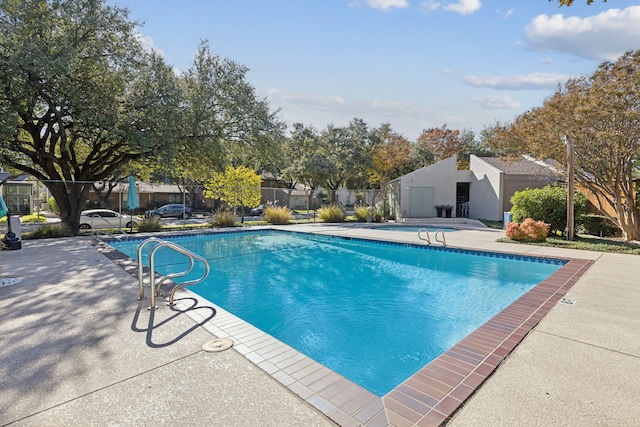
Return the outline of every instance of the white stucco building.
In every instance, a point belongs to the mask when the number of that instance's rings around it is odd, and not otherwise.
[[[499,221],[503,219],[503,213],[511,209],[510,197],[516,192],[529,188],[539,188],[553,182],[561,181],[561,177],[551,168],[543,163],[525,157],[508,160],[497,158],[482,158],[470,155],[470,170],[458,170],[456,155],[409,173],[390,182],[391,192],[390,198],[396,218],[426,218],[438,216],[438,207],[452,207],[451,213],[453,217],[466,217]]]

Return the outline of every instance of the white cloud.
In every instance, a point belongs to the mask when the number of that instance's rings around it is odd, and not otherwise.
[[[481,0],[459,0],[456,2],[452,2],[442,3],[435,0],[427,0],[421,3],[421,9],[425,14],[440,9],[446,11],[455,12],[463,15],[467,15],[477,11],[481,8]]]
[[[560,84],[565,82],[572,76],[556,73],[530,73],[530,74],[506,76],[482,76],[468,75],[463,77],[462,81],[471,86],[503,90],[526,90],[549,89],[554,89]]]
[[[631,6],[623,10],[617,9],[611,9],[596,15],[584,18],[574,17],[564,17],[561,13],[552,16],[540,15],[533,19],[525,29],[525,36],[531,48],[540,51],[554,51],[567,53],[581,57],[598,60],[614,60],[626,51],[636,49],[640,46],[640,6]]]
[[[398,116],[409,113],[425,112],[424,110],[412,105],[389,101],[372,99],[362,100],[346,100],[342,97],[338,96],[332,96],[305,94],[284,91],[273,88],[267,88],[259,91],[273,103],[287,105],[287,108],[313,107],[318,110],[329,110],[353,113],[355,118],[358,116],[357,112],[382,114]]]
[[[330,123],[340,126],[346,125],[354,118],[362,118],[369,126],[376,127],[383,123],[391,123],[394,129],[409,138],[416,138],[424,128],[440,126],[444,123],[454,124],[464,122],[459,116],[454,122],[442,108],[432,109],[419,105],[378,99],[355,99],[351,100],[338,96],[327,96],[289,92],[274,88],[258,89],[259,95],[266,97],[273,108],[280,108],[280,114],[284,121],[290,125],[297,122],[313,125],[318,129],[322,129]]]
[[[442,5],[441,3],[433,0],[428,0],[421,3],[421,10],[426,14],[439,9]]]
[[[481,4],[480,0],[460,0],[456,3],[450,3],[443,6],[443,10],[449,11],[456,12],[462,15],[467,15],[477,11],[481,8]]]
[[[505,19],[508,18],[514,14],[515,10],[513,9],[509,9],[505,11],[503,10],[496,10],[496,13],[499,15],[503,15],[501,16]]]
[[[320,110],[332,110],[338,108],[342,108],[346,105],[346,101],[342,97],[336,96],[312,95],[288,92],[273,88],[268,88],[261,90],[261,93],[276,104],[285,104],[296,109],[300,107],[307,107],[311,106]]]
[[[386,10],[393,8],[405,8],[409,7],[409,3],[405,0],[364,0],[364,3],[368,6],[375,9]]]
[[[153,39],[149,36],[145,35],[138,31],[136,31],[136,36],[142,45],[143,49],[148,52],[154,52],[166,59],[168,58],[165,52],[155,46]]]
[[[509,95],[504,94],[502,95],[484,96],[480,97],[480,96],[470,98],[471,102],[477,103],[482,107],[488,109],[519,109],[520,105],[517,101],[513,100]]]

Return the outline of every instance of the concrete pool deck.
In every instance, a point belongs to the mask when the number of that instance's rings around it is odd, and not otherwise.
[[[89,238],[25,241],[22,250],[0,252],[0,278],[20,277],[20,284],[0,288],[3,303],[0,326],[0,425],[30,426],[79,425],[155,425],[312,426],[335,425],[331,420],[302,400],[233,349],[217,353],[203,352],[201,346],[215,337],[186,315],[164,307],[149,313],[147,300],[139,303],[136,279],[95,250]],[[503,232],[485,229],[470,229],[446,234],[450,246],[534,255],[548,255],[594,260],[594,264],[566,294],[577,303],[572,306],[557,304],[449,422],[453,426],[505,425],[634,425],[640,417],[640,409],[636,403],[640,390],[640,351],[638,306],[640,302],[640,257],[497,243]],[[419,242],[415,233],[347,227],[310,225],[286,227],[292,229],[358,237],[376,237],[399,241]],[[191,308],[205,319],[215,314],[208,308]],[[411,425],[410,421],[397,420],[396,425]],[[429,425],[425,419],[415,425]]]

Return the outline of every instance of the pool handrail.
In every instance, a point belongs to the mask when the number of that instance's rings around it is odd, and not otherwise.
[[[428,242],[428,244],[431,244],[431,242],[429,234],[428,229],[423,228],[419,228],[418,233],[418,237],[420,240],[424,240]],[[426,233],[426,239],[422,237],[421,233],[424,232]]]
[[[167,280],[186,275],[191,272],[195,264],[196,259],[204,264],[205,271],[202,277],[177,284],[170,292],[168,305],[174,305],[174,296],[177,290],[187,286],[199,283],[206,279],[210,271],[210,267],[206,259],[174,243],[162,240],[158,238],[152,237],[141,243],[138,248],[138,272],[140,295],[140,300],[144,299],[143,267],[142,262],[142,250],[145,245],[149,243],[156,242],[156,246],[152,249],[149,255],[150,283],[151,291],[149,311],[158,307],[155,304],[155,297],[159,295],[161,285]],[[162,247],[166,247],[183,254],[189,258],[190,264],[186,270],[181,272],[168,274],[162,277],[156,286],[155,279],[155,252]]]
[[[431,241],[428,229],[424,228],[419,228],[418,233],[418,239],[426,241],[430,246],[431,242]],[[436,242],[442,243],[443,246],[447,246],[446,241],[444,230],[440,229],[441,230],[437,230],[434,236]],[[423,238],[422,233],[425,233],[426,238]],[[438,238],[439,234],[441,234],[441,239]]]
[[[436,241],[443,244],[443,246],[447,246],[445,236],[444,230],[441,229],[437,231],[436,232],[434,237]],[[442,240],[438,239],[438,235],[441,234],[442,238]]]
[[[151,237],[143,241],[138,247],[137,252],[138,270],[139,292],[139,301],[145,299],[144,294],[144,286],[143,277],[144,269],[143,271],[144,265],[143,267],[142,253],[143,247],[150,243],[157,242],[163,242],[163,240],[155,237]]]

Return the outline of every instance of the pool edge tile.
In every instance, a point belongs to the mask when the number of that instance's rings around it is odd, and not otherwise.
[[[497,257],[508,255],[524,259],[547,258],[566,262],[561,268],[495,316],[384,396],[377,396],[285,344],[281,351],[274,351],[270,357],[263,357],[242,339],[234,336],[227,328],[246,333],[250,328],[238,327],[237,317],[186,289],[180,290],[175,297],[197,301],[198,307],[205,304],[213,308],[215,316],[207,320],[196,314],[185,305],[178,305],[193,321],[202,325],[216,336],[226,336],[238,343],[233,349],[275,380],[342,427],[359,426],[374,427],[388,425],[440,426],[448,422],[465,403],[499,367],[544,317],[589,268],[595,261],[584,259],[497,253]],[[95,244],[95,248],[137,279],[137,266],[131,259],[105,244]],[[263,342],[275,338],[246,323],[267,336],[256,341]],[[401,386],[417,391],[412,395],[403,392]],[[463,252],[484,254],[482,251],[462,249]],[[326,384],[315,383],[330,375]],[[375,239],[351,238],[357,240],[381,242]],[[448,370],[453,375],[442,382]],[[425,395],[423,402],[413,396]],[[434,397],[424,390],[430,390],[440,398]],[[299,382],[306,377],[308,385]],[[256,231],[233,231],[237,233]],[[296,362],[287,364],[288,359]],[[309,388],[315,384],[315,391]],[[221,318],[223,325],[217,323]],[[448,368],[453,364],[455,369]]]

